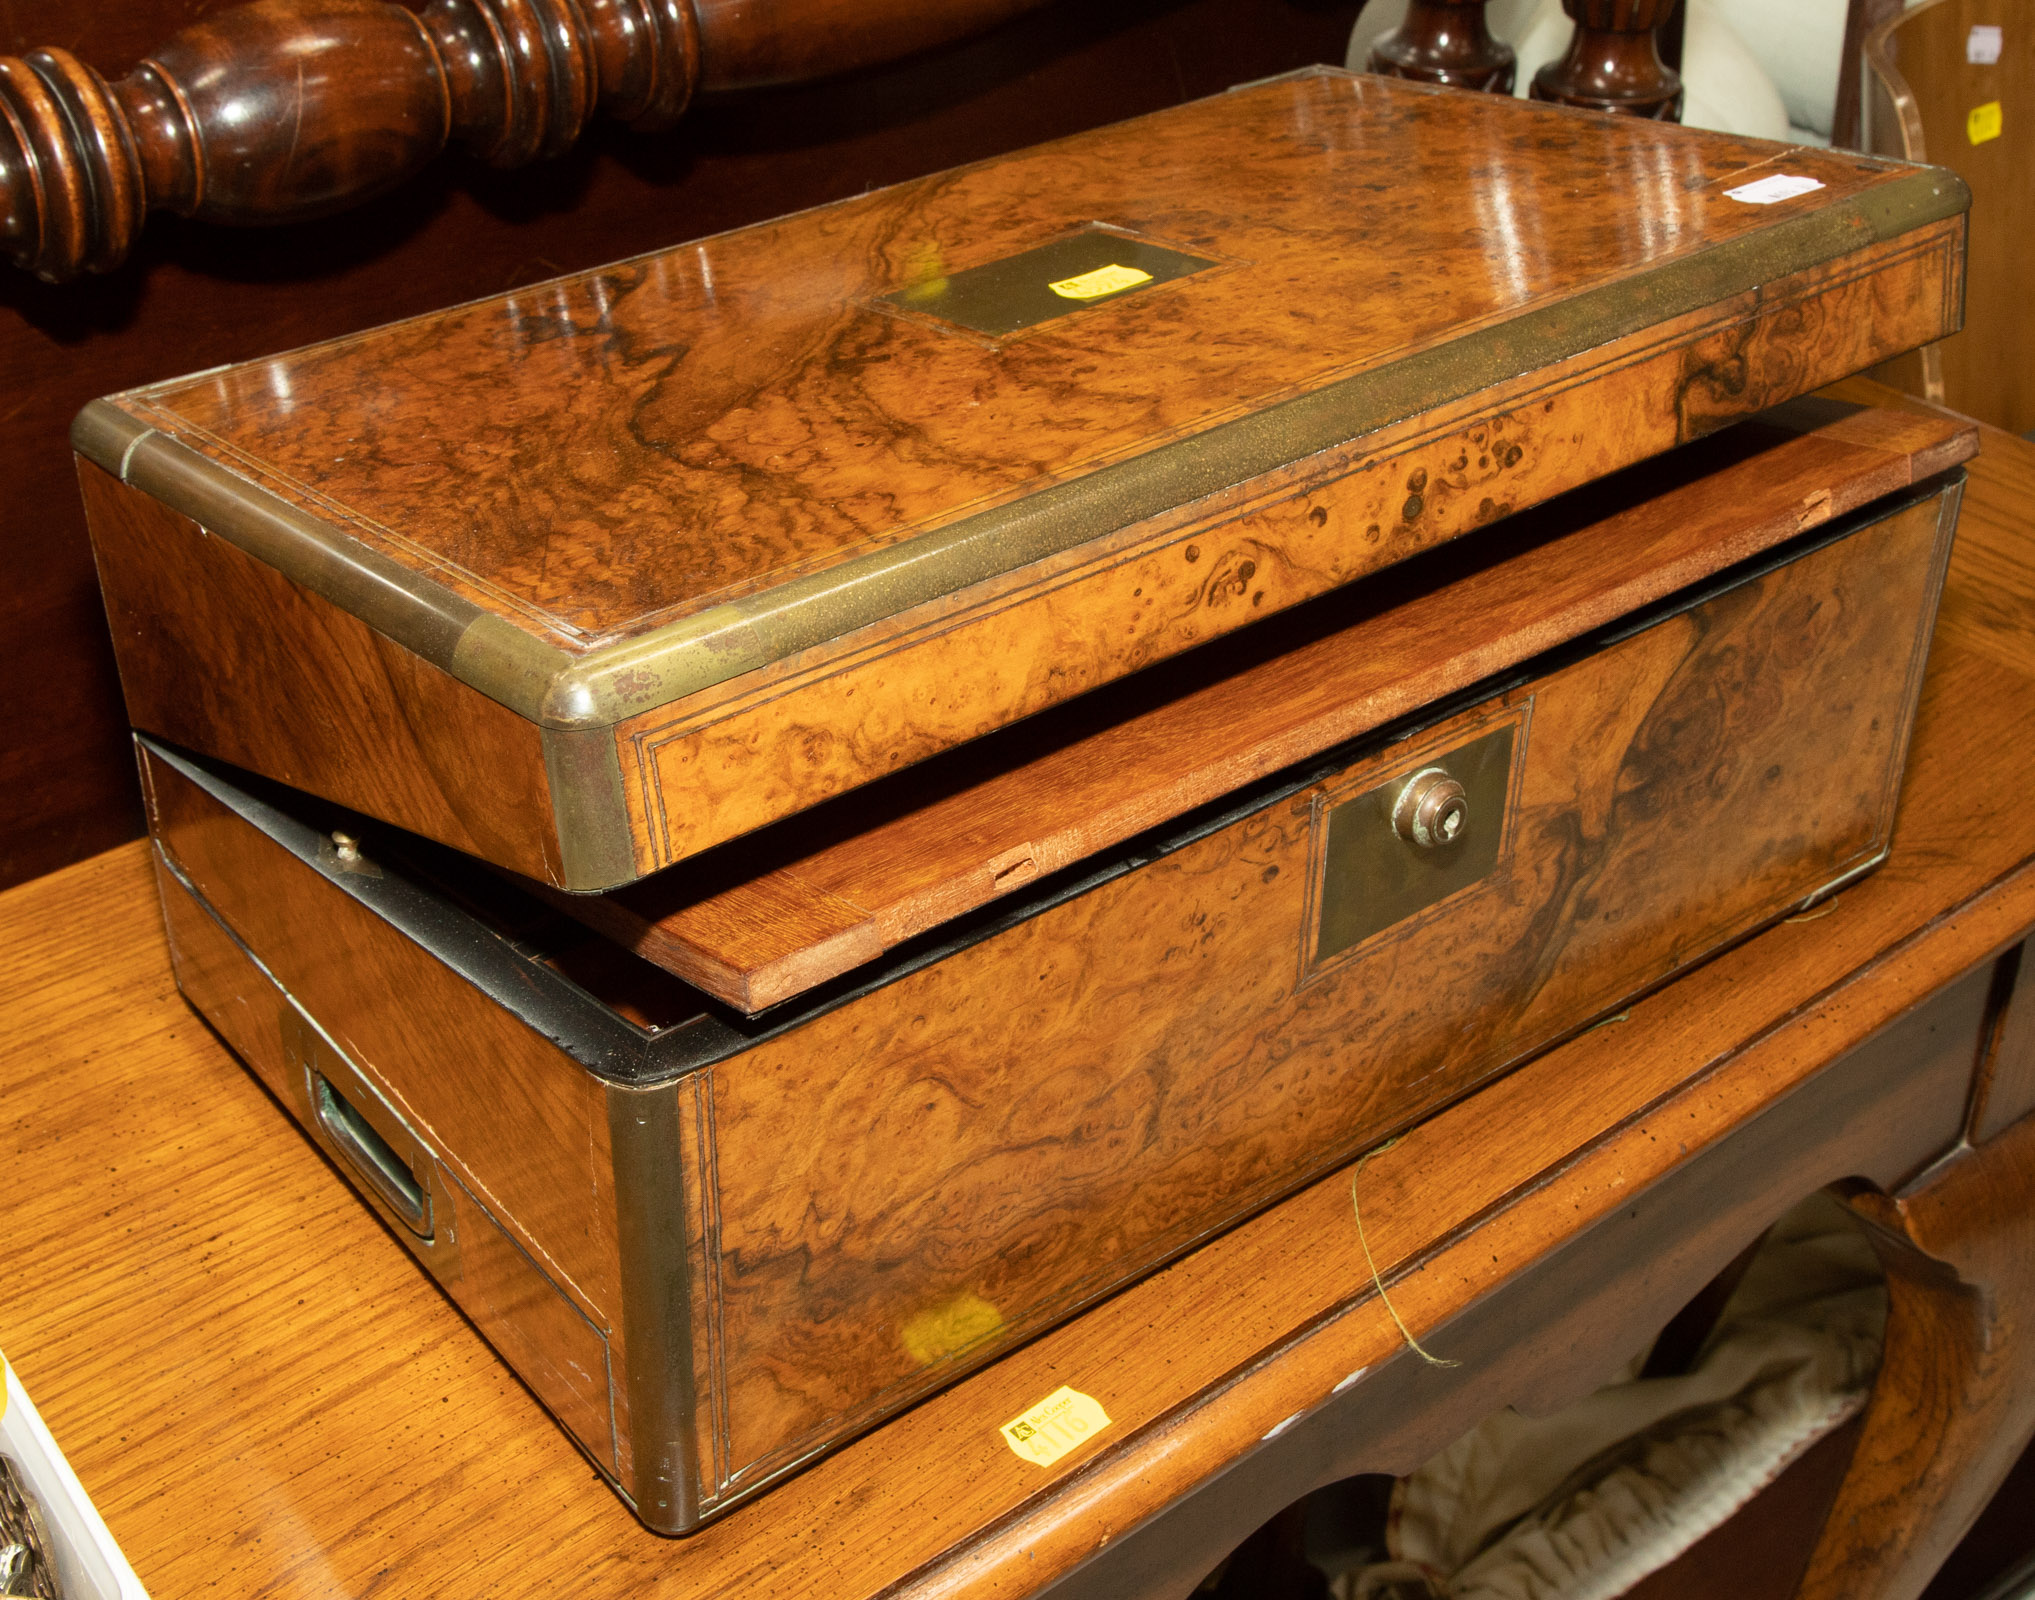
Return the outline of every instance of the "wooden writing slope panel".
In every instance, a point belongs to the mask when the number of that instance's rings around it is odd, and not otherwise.
[[[557,897],[561,908],[723,1001],[752,1014],[828,981],[929,930],[1289,765],[1376,729],[1967,458],[1976,436],[1966,423],[1804,398],[1512,520],[1480,539],[1307,604],[1272,629],[1253,630],[774,827],[714,857],[606,895]]]
[[[130,712],[141,727],[575,891],[626,882],[1946,332],[1959,320],[1964,191],[1937,170],[1320,70],[481,303],[95,403],[74,431]],[[1768,204],[1746,185],[1778,175],[1814,182]]]
[[[1849,882],[1884,856],[1957,499],[1955,471],[1896,492],[1618,617],[1605,628],[1081,862],[756,1018],[722,1007],[458,855],[274,785],[145,742],[144,768],[180,982],[654,1527],[683,1532],[1776,916]],[[1426,843],[1402,836],[1406,792],[1460,785],[1461,810]],[[1338,641],[1360,651],[1362,619]]]

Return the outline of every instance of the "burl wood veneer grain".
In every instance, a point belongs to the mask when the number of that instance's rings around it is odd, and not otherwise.
[[[1934,497],[1826,547],[890,984],[712,1071],[716,1319],[735,1479],[804,1452],[853,1418],[925,1383],[939,1365],[1041,1325],[1124,1281],[1127,1265],[1172,1254],[1773,915],[1875,860],[1885,846],[1948,528]],[[1312,897],[1327,810],[1509,721],[1521,755],[1498,867],[1484,880],[1329,961],[1315,960]],[[915,1329],[959,1327],[943,1342]]]
[[[124,403],[176,437],[348,523],[350,532],[484,604],[574,642],[632,632],[1152,447],[1370,367],[1758,232],[1776,213],[1725,199],[1720,189],[1773,157],[1767,144],[1545,112],[1322,70],[553,283],[136,394]],[[1045,323],[999,346],[878,311],[870,297],[1022,251],[1098,217],[1227,265]],[[1486,225],[1512,229],[1516,246],[1494,261],[1431,196],[1484,163],[1508,173]],[[1819,205],[1871,191],[1912,169],[1806,149],[1789,158],[1829,188]],[[1664,403],[1723,375],[1699,356]],[[1839,275],[1869,280],[1882,252],[1866,250]],[[1721,333],[1748,319],[1708,315]],[[1844,338],[1875,337],[1847,319]]]
[[[1941,322],[1956,294],[1955,225],[1885,251],[1873,276],[1861,262],[1800,275],[1358,441],[1240,491],[1218,494],[1000,582],[991,581],[615,726],[639,871],[647,872],[1229,631],[1866,365]]]
[[[81,1216],[59,1188],[28,1194],[13,1216],[17,1255],[35,1268],[0,1314],[6,1348],[143,1578],[157,1592],[225,1574],[252,1593],[338,1597],[383,1582],[513,1593],[537,1559],[572,1566],[590,1595],[743,1593],[957,1600],[1027,1595],[1075,1571],[1176,1502],[1192,1509],[1166,1533],[1202,1571],[1261,1516],[1194,1496],[1196,1488],[1243,1489],[1277,1457],[1263,1437],[1344,1393],[1390,1393],[1395,1428],[1435,1408],[1486,1366],[1418,1376],[1376,1294],[1349,1221],[1348,1174],[1338,1173],[951,1389],[686,1542],[660,1540],[637,1526],[445,1301],[421,1288],[407,1257],[176,997],[159,942],[143,847],[128,847],[0,899],[0,926],[19,959],[7,972],[5,1139],[12,1158],[97,1179],[104,1205]],[[2016,797],[2025,754],[2007,738],[2025,682],[1967,654],[1931,696],[1895,862],[1845,897],[1839,915],[1772,929],[1636,1006],[1628,1023],[1574,1040],[1426,1124],[1364,1167],[1369,1241],[1400,1308],[1438,1348],[1457,1309],[1511,1283],[1530,1283],[1569,1240],[1594,1274],[1578,1298],[1633,1325],[1710,1268],[1704,1260],[1661,1284],[1661,1242],[1609,1226],[1693,1158],[1753,1150],[1674,1216],[1728,1254],[1765,1224],[1756,1204],[1909,1138],[1921,1100],[1902,1118],[1825,1066],[2035,915],[2035,880],[2013,868],[2035,849]],[[1104,1399],[1115,1425],[1096,1445],[1046,1473],[1013,1458],[994,1427],[1068,1381]],[[1536,1369],[1565,1364],[1562,1338],[1519,1340],[1525,1312],[1507,1326]],[[1795,1092],[1818,1079],[1848,1088],[1837,1106]],[[237,1441],[232,1454],[201,1447],[225,1427]],[[1112,1596],[1177,1594],[1118,1582]],[[1973,851],[1950,848],[1978,820]]]
[[[149,731],[374,815],[409,817],[418,832],[546,881],[558,877],[558,850],[538,728],[194,523],[81,459],[78,472],[102,572],[109,620],[130,718]]]
[[[1771,146],[1322,70],[331,344],[134,392],[98,410],[80,441],[175,500],[201,466],[215,495],[288,512],[301,536],[374,555],[421,612],[479,616],[519,663],[496,682],[488,650],[449,650],[446,664],[549,728],[610,729],[618,768],[575,800],[552,795],[572,841],[584,810],[603,862],[569,884],[592,889],[645,874],[1939,334],[1958,317],[1963,226],[1951,180],[1843,153],[1788,151],[1786,161],[1823,187],[1779,208],[1738,203],[1726,191],[1776,158]],[[885,299],[1100,224],[1206,258],[1208,267],[989,341]],[[388,821],[448,839],[431,808],[379,791]],[[370,720],[422,716],[391,683]]]
[[[948,919],[1274,771],[1392,720],[1816,525],[1963,460],[1976,445],[1973,429],[1953,420],[1816,402],[1795,403],[1690,449],[1668,472],[1640,469],[1545,514],[1525,514],[1460,551],[1424,562],[1102,694],[756,838],[738,855],[750,878],[721,863],[704,873],[684,867],[604,897],[561,897],[559,905],[717,997],[752,1012],[784,1000]]]

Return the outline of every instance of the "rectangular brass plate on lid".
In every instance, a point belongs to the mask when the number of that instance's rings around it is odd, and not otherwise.
[[[918,316],[934,318],[982,334],[999,337],[1214,267],[1216,260],[1199,257],[1093,223],[1078,232],[1024,252],[949,275],[939,273],[937,261],[927,262],[928,275],[918,283],[879,297],[881,303]]]
[[[1524,749],[1524,718],[1507,718],[1503,724],[1465,743],[1397,766],[1390,777],[1342,800],[1330,794],[1317,803],[1317,831],[1324,839],[1319,866],[1315,946],[1304,963],[1308,975],[1344,952],[1481,881],[1497,866],[1509,833],[1509,800],[1516,753]],[[1430,767],[1441,768],[1467,791],[1466,821],[1459,836],[1449,843],[1424,849],[1396,833],[1391,814],[1393,800],[1410,777]]]

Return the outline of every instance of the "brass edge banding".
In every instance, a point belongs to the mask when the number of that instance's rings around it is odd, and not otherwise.
[[[72,426],[72,442],[78,453],[359,619],[394,642],[525,717],[536,719],[553,679],[573,658],[423,575],[413,571],[102,399],[86,406]]]
[[[125,482],[128,453],[139,440],[155,430],[108,400],[100,399],[88,403],[74,419],[69,432],[73,450]]]
[[[560,886],[568,891],[588,893],[614,888],[639,877],[627,815],[619,753],[610,728],[557,729],[545,727],[540,735],[560,858]]]
[[[101,400],[86,407],[72,430],[78,451],[112,470],[126,458],[126,479],[500,703],[552,730],[604,728],[979,582],[1006,573],[1602,344],[1968,211],[1970,191],[1953,172],[1923,166],[1822,211],[1703,249],[1646,277],[1606,285],[1063,483],[576,658],[418,574]]]
[[[1923,168],[1804,219],[1707,248],[1647,278],[1608,285],[1332,385],[843,563],[581,656],[555,680],[542,720],[550,727],[606,725],[688,696],[845,633],[1047,557],[1593,347],[1853,253],[1865,242],[1884,242],[1967,210],[1969,189],[1947,170]]]
[[[614,1181],[613,1198],[621,1288],[629,1463],[624,1482],[638,1516],[656,1532],[685,1533],[698,1524],[702,1500],[697,1445],[697,1418],[682,1143],[675,1087],[634,1088],[610,1083],[605,1086]]]

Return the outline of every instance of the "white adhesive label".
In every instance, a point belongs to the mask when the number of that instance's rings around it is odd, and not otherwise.
[[[2003,49],[2003,28],[1999,25],[1974,24],[1970,28],[1966,45],[1967,63],[1978,65],[1995,65],[2000,61]]]
[[[1775,174],[1724,192],[1727,197],[1746,204],[1767,205],[1791,199],[1825,187],[1820,180],[1798,175]]]

